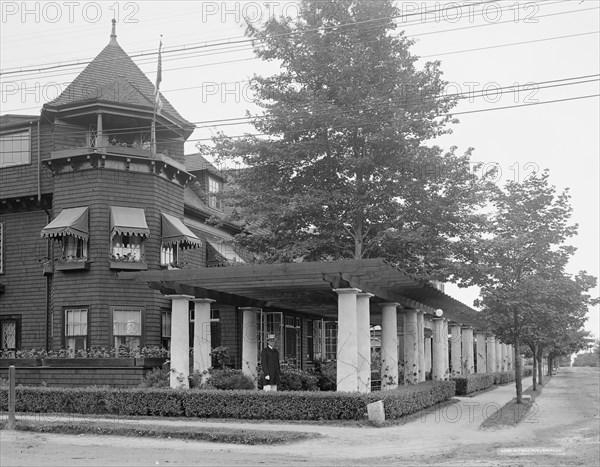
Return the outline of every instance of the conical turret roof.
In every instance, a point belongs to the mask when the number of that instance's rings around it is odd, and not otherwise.
[[[76,103],[95,101],[99,101],[154,108],[154,96],[155,86],[116,41],[116,36],[113,23],[113,32],[109,43],[85,68],[67,87],[56,99],[44,105],[45,108],[61,107]],[[162,113],[167,114],[185,127],[194,126],[182,117],[165,97],[161,93],[161,99],[163,104]]]

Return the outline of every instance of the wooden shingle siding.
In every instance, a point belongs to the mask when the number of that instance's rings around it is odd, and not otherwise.
[[[142,345],[160,345],[161,331],[161,307],[170,307],[170,300],[165,298],[158,292],[150,289],[143,283],[118,279],[118,271],[109,269],[111,251],[110,246],[110,206],[124,206],[144,209],[146,220],[152,236],[146,240],[146,259],[149,269],[160,269],[161,225],[161,211],[183,218],[183,188],[154,174],[109,170],[98,168],[55,175],[53,209],[55,215],[66,207],[89,206],[89,220],[90,224],[89,251],[90,269],[81,271],[57,271],[54,275],[52,297],[54,315],[55,345],[62,342],[64,307],[88,306],[89,346],[113,347],[111,306],[140,307],[143,311],[143,328]]]
[[[42,274],[41,262],[47,253],[47,241],[40,237],[40,231],[47,223],[47,217],[45,212],[40,210],[6,214],[0,215],[0,220],[4,225],[4,274],[0,275],[0,280],[5,287],[4,293],[0,294],[0,315],[20,315],[21,319],[21,342],[21,348],[46,348],[46,278]]]

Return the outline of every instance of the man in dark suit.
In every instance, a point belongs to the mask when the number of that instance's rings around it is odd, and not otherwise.
[[[277,391],[277,387],[280,382],[281,371],[280,370],[279,354],[275,346],[275,341],[276,339],[274,334],[269,334],[267,337],[267,347],[261,352],[261,363],[264,376],[263,385],[263,389],[266,391]]]

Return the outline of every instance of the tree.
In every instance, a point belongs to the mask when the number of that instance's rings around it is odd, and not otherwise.
[[[495,192],[492,198],[493,211],[490,217],[488,234],[479,238],[475,244],[475,260],[470,266],[470,279],[459,281],[461,285],[479,285],[481,289],[481,298],[476,305],[481,305],[490,330],[504,342],[511,343],[518,350],[523,340],[535,334],[539,321],[547,309],[548,301],[549,281],[563,279],[565,266],[574,248],[565,244],[567,239],[576,234],[577,226],[570,223],[571,208],[567,189],[558,195],[548,181],[549,175],[546,170],[543,174],[535,174],[522,182],[508,182],[504,188]],[[521,403],[522,390],[521,363],[518,357],[515,364],[517,402]],[[554,307],[551,311],[556,312],[559,307]]]
[[[584,342],[580,336],[589,306],[595,305],[597,300],[591,298],[587,292],[596,286],[596,279],[582,271],[573,278],[562,274],[539,279],[537,288],[533,294],[529,296],[529,302],[534,304],[526,309],[534,315],[524,317],[528,324],[523,327],[523,339],[530,347],[534,355],[534,370],[537,369],[537,381],[534,373],[534,391],[538,380],[542,384],[543,373],[542,368],[542,359],[545,354],[551,363],[553,354],[558,355],[573,348],[572,352],[579,350],[579,346]]]
[[[474,177],[468,154],[457,155],[454,147],[445,153],[437,146],[426,146],[428,141],[451,130],[446,126],[454,121],[448,114],[457,101],[444,95],[445,84],[439,62],[429,62],[419,71],[409,50],[412,42],[396,31],[393,19],[400,14],[391,0],[379,1],[336,0],[325,3],[303,0],[298,18],[270,19],[261,29],[249,24],[247,34],[255,40],[255,54],[262,59],[279,61],[282,71],[271,77],[255,76],[251,85],[264,114],[252,116],[253,125],[262,136],[248,135],[238,140],[221,134],[214,140],[214,148],[201,147],[222,162],[239,162],[244,169],[231,173],[230,189],[225,195],[233,209],[232,218],[245,222],[250,233],[239,240],[267,262],[383,257],[412,273],[429,277],[443,275],[449,258],[466,260],[469,252],[463,240],[481,228],[482,217],[476,212],[485,202],[491,187],[486,180]]]
[[[562,357],[571,357],[571,355],[581,350],[586,350],[590,333],[582,328],[577,330],[568,330],[561,335],[559,340],[553,342],[548,345],[547,362],[548,370],[548,374],[550,377],[556,359]]]

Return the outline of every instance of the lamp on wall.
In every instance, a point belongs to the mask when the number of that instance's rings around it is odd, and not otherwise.
[[[435,312],[435,314],[437,317],[441,317],[443,314],[443,310],[441,309],[436,309]]]

